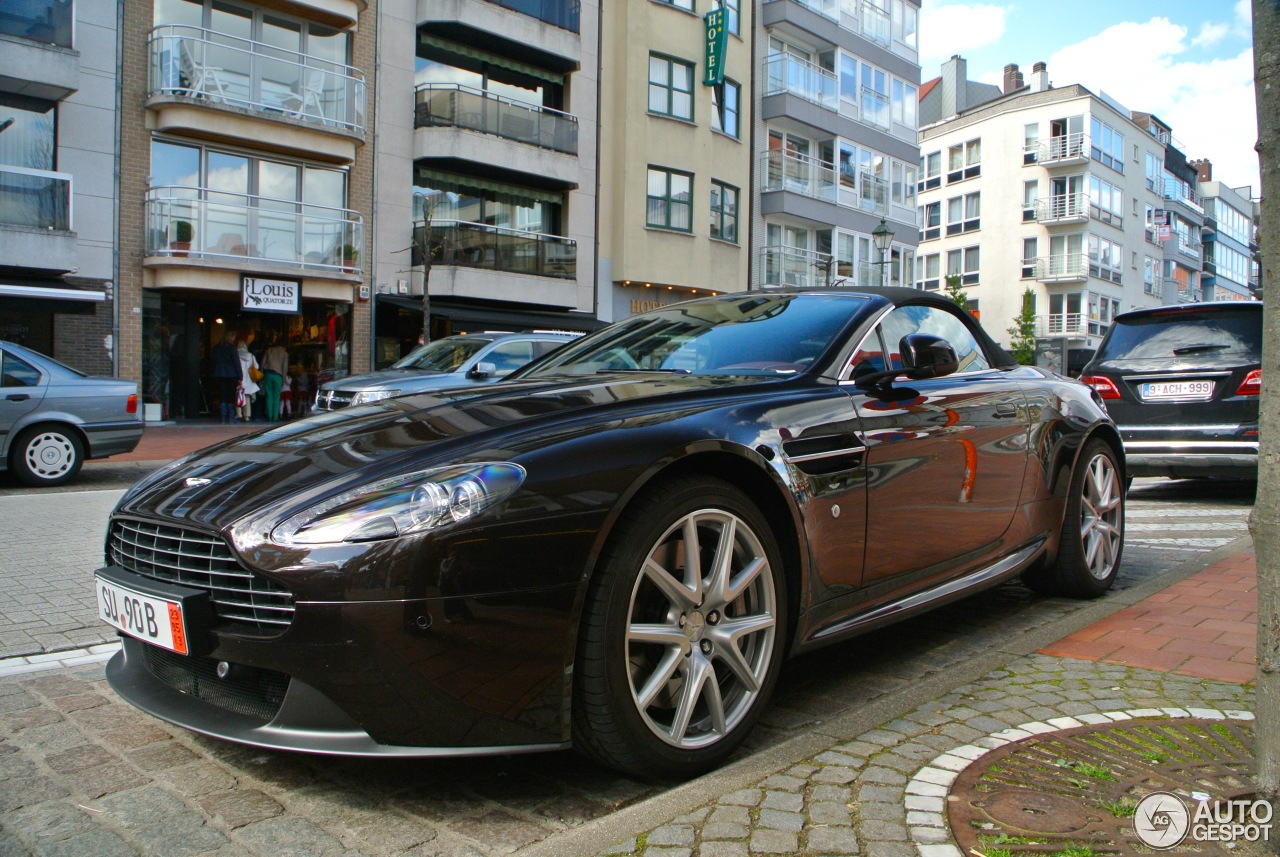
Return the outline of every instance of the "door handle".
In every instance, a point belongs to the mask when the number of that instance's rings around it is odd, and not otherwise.
[[[8,401],[19,402],[28,400],[31,397],[27,394],[10,394],[6,397]]]

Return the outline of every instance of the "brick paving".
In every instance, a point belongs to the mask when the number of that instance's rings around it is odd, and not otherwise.
[[[263,422],[241,423],[226,425],[214,422],[193,422],[150,424],[145,426],[142,438],[136,448],[129,453],[112,456],[108,459],[86,462],[85,467],[90,468],[107,462],[166,462],[226,439],[266,428],[270,424]]]

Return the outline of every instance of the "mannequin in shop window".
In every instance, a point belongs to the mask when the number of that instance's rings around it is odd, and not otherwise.
[[[235,422],[237,400],[237,396],[243,371],[236,347],[236,335],[234,331],[227,331],[222,342],[213,349],[212,360],[212,375],[217,381],[220,400],[221,423],[225,424]]]
[[[270,346],[263,352],[262,365],[263,376],[262,385],[266,421],[273,422],[280,420],[281,400],[284,380],[288,373],[289,359],[288,352],[280,342],[278,335],[272,335]]]

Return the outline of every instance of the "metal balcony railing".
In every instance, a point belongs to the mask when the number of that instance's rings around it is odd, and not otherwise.
[[[792,55],[783,53],[767,57],[764,64],[765,96],[783,93],[789,93],[834,111],[838,110],[839,92],[838,80],[834,72]]]
[[[1152,296],[1163,297],[1163,290],[1164,286],[1163,277],[1158,275],[1144,278],[1143,287],[1144,293]]]
[[[1171,179],[1166,179],[1155,190],[1166,199],[1180,202],[1198,211],[1203,212],[1203,199],[1201,195],[1183,185],[1179,182]]]
[[[1177,242],[1176,247],[1178,251],[1191,258],[1201,259],[1203,251],[1203,245],[1198,242],[1184,238],[1180,233],[1177,237]]]
[[[0,224],[50,230],[71,231],[71,207],[73,180],[70,174],[16,167],[0,164]],[[10,263],[20,264],[20,260],[10,260]]]
[[[154,257],[187,257],[211,260],[253,261],[303,269],[353,273],[362,271],[359,250],[364,244],[364,225],[361,215],[355,211],[273,198],[183,186],[161,186],[148,191],[145,205],[147,229],[146,255]]]
[[[222,104],[245,109],[270,117],[285,117],[363,135],[366,86],[362,73],[353,67],[197,27],[166,24],[153,29],[149,37],[149,69],[148,96],[185,96],[202,103]]]
[[[576,278],[577,248],[575,240],[560,236],[524,231],[465,221],[439,220],[431,223],[432,264],[568,279]],[[427,245],[425,227],[418,225],[414,230],[413,265],[420,265],[422,260],[419,248]]]
[[[1034,204],[1036,221],[1041,222],[1062,220],[1079,218],[1084,219],[1088,217],[1088,196],[1082,192],[1075,193],[1063,194],[1037,199]]]
[[[529,104],[463,85],[428,83],[416,87],[415,127],[455,127],[482,132],[548,149],[574,155],[578,153],[578,120],[573,115],[538,105]]]
[[[792,154],[781,150],[771,150],[762,155],[760,180],[762,192],[779,191],[789,191],[812,198],[836,202],[836,181],[834,165],[814,158]]]
[[[891,125],[890,100],[888,96],[864,85],[861,89],[860,116],[863,122],[882,130],[888,130]]]
[[[761,285],[767,287],[772,286],[810,288],[828,287],[838,278],[837,271],[833,270],[834,260],[832,254],[798,249],[781,245],[772,245],[761,249]]]
[[[838,22],[840,19],[840,4],[839,0],[794,0],[800,5],[832,21]],[[774,2],[774,0],[765,0],[765,2]]]
[[[487,0],[498,6],[527,15],[543,22],[574,33],[580,33],[580,0]]]
[[[1045,336],[1084,335],[1089,329],[1087,317],[1082,313],[1061,313],[1044,316],[1037,316],[1037,334]]]
[[[1040,281],[1075,280],[1088,279],[1088,260],[1084,253],[1072,253],[1039,258],[1035,260],[1035,278]]]
[[[73,48],[75,4],[72,0],[7,0],[0,4],[0,34],[15,36],[48,45],[54,45],[65,48]]]
[[[858,206],[864,210],[883,215],[888,214],[889,190],[889,184],[887,180],[866,172],[859,173]]]

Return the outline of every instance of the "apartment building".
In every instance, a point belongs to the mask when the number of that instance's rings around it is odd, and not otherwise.
[[[1003,87],[972,85],[963,58],[954,57],[943,65],[941,78],[926,85],[920,113],[931,120],[921,129],[920,248],[916,263],[916,287],[939,290],[954,276],[993,337],[1008,343],[1008,329],[1022,310],[1024,290],[1032,290],[1040,345],[1055,354],[1096,347],[1117,312],[1199,298],[1201,203],[1194,191],[1194,172],[1164,124],[1149,114],[1133,113],[1104,93],[1096,94],[1079,85],[1052,86],[1044,63],[1037,63],[1026,83],[1016,65],[1006,66]]]
[[[446,0],[430,3],[382,0],[379,27],[380,51],[373,297],[375,312],[373,365],[385,366],[415,344],[423,328],[423,279],[427,281],[432,338],[466,331],[541,328],[584,330],[596,325],[595,252],[598,33],[599,7],[596,0]]]
[[[752,107],[749,102],[753,3],[729,0],[718,6],[709,0],[631,0],[608,5],[601,13],[599,260],[599,317],[607,322],[708,292],[736,291],[748,287],[749,251],[746,212],[750,185]]]
[[[1204,212],[1203,233],[1203,263],[1201,283],[1204,300],[1250,300],[1260,297],[1259,266],[1256,260],[1259,248],[1254,236],[1259,204],[1252,197],[1252,189],[1248,186],[1232,188],[1220,181],[1214,180],[1212,164],[1207,158],[1190,162],[1197,172],[1197,192],[1201,195]]]
[[[918,124],[918,26],[921,6],[918,0],[766,0],[760,6],[753,67],[756,108],[752,232],[753,287],[910,285],[914,280],[917,244]]]
[[[319,379],[368,367],[369,303],[363,299],[372,193],[372,162],[367,145],[374,117],[365,109],[371,98],[377,0],[124,0],[122,20],[119,310],[119,375],[140,380],[148,403],[160,405],[160,416],[190,418],[219,413],[207,358],[228,331],[259,351],[275,339],[285,344],[297,369]]]
[[[0,5],[0,339],[21,343],[88,373],[113,375],[117,353],[115,337],[115,178],[117,163],[116,123],[117,3],[106,0],[8,0]]]

